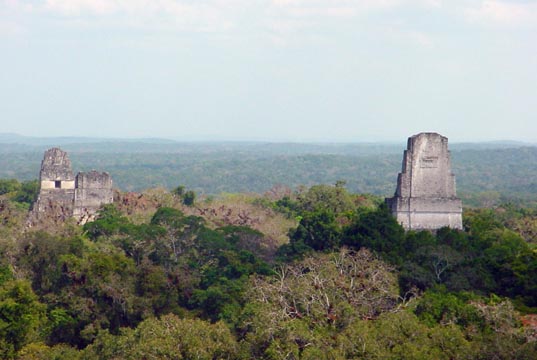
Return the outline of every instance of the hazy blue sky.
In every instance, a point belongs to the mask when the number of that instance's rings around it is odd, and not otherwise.
[[[231,139],[361,141],[400,140],[421,131],[437,131],[455,141],[505,139],[537,141],[537,1],[509,0],[154,0],[0,0],[0,132],[14,132],[37,136],[90,136]]]

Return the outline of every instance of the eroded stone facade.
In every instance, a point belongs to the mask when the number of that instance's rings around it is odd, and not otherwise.
[[[113,199],[112,180],[109,174],[105,172],[90,171],[86,173],[82,172],[74,176],[69,158],[66,152],[58,148],[53,148],[46,151],[41,165],[40,178],[40,191],[36,202],[33,207],[32,217],[35,221],[48,215],[60,220],[73,217],[81,224],[93,220],[97,211],[102,205],[112,203]]]
[[[456,229],[462,229],[462,202],[456,195],[455,177],[451,170],[451,162],[447,138],[436,133],[420,133],[409,138],[407,148],[404,152],[402,170],[398,177],[396,191],[394,197],[386,199],[387,204],[400,224],[407,230],[435,230],[446,226]]]

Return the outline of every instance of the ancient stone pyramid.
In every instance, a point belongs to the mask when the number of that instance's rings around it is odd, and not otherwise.
[[[400,224],[407,230],[436,230],[445,226],[457,229],[462,229],[462,202],[456,195],[455,177],[451,170],[451,164],[450,153],[448,149],[448,139],[436,133],[420,133],[409,138],[407,148],[404,152],[402,170],[398,177],[396,191],[394,197],[386,199],[387,204]]]
[[[34,205],[29,221],[30,224],[46,217],[61,221],[73,217],[81,224],[93,220],[96,213],[101,206],[113,202],[112,180],[109,174],[105,172],[90,171],[85,173],[81,172],[74,177],[69,157],[66,152],[58,148],[53,148],[46,151],[41,165],[40,178],[40,189],[38,198]]]

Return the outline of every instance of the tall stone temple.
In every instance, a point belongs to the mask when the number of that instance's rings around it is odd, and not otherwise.
[[[74,177],[69,157],[66,152],[58,148],[53,148],[46,151],[41,165],[40,178],[40,189],[37,201],[33,205],[31,219],[36,220],[46,217],[53,217],[61,220],[72,217],[76,219],[78,223],[82,224],[93,220],[97,211],[102,205],[112,203],[113,199],[112,180],[108,173],[95,171],[81,172]]]
[[[399,223],[407,230],[436,230],[443,227],[448,227],[456,229],[462,229],[462,202],[456,195],[455,177],[451,170],[451,162],[447,138],[436,133],[420,133],[409,138],[403,158],[402,171],[398,176],[397,187],[394,197],[386,199],[386,203]]]

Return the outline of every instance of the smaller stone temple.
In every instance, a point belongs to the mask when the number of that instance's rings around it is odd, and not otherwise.
[[[34,203],[31,218],[37,220],[49,216],[62,220],[67,218],[74,217],[80,225],[94,219],[96,212],[102,205],[112,203],[113,199],[112,180],[109,174],[105,172],[90,171],[85,173],[81,172],[74,176],[72,171],[71,162],[66,152],[58,148],[53,148],[46,151],[41,165],[40,178],[40,189],[37,201]]]
[[[420,133],[409,138],[403,158],[402,171],[398,176],[397,187],[394,197],[386,199],[386,203],[399,223],[407,230],[436,230],[443,227],[448,227],[456,229],[462,229],[462,202],[456,195],[455,177],[451,170],[451,162],[447,138],[436,133]]]

